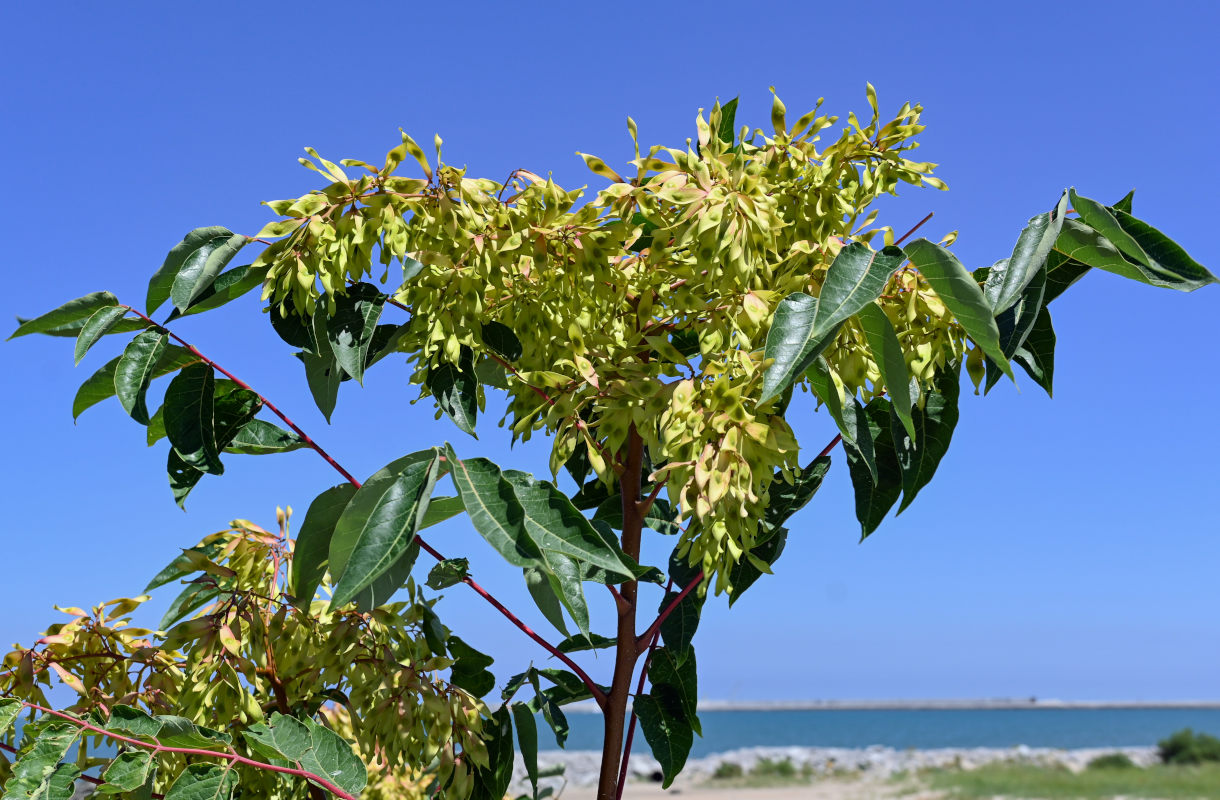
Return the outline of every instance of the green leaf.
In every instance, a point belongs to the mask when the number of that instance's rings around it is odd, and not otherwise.
[[[686,595],[674,610],[662,623],[660,627],[661,637],[666,647],[677,653],[683,652],[690,647],[701,616],[701,611],[706,597],[700,595],[700,589],[696,588]],[[700,571],[689,565],[684,556],[679,556],[676,548],[671,554],[669,565],[669,575],[673,583],[673,589],[666,592],[657,610],[662,613],[679,595],[681,590],[692,582]]]
[[[535,691],[535,698],[530,707],[542,712],[544,719],[554,734],[557,745],[561,748],[565,747],[570,728],[569,724],[559,705],[548,692],[541,690],[539,684],[540,670],[530,668],[526,674]]]
[[[233,437],[225,447],[224,452],[237,454],[258,455],[288,452],[310,446],[295,433],[281,428],[269,422],[258,419],[251,419],[239,428]]]
[[[947,451],[958,419],[958,403],[960,391],[960,376],[957,369],[946,369],[936,375],[933,390],[928,392],[923,408],[915,409],[914,420],[917,435],[913,437],[905,435],[902,429],[892,424],[891,432],[901,476],[903,499],[896,513],[901,514],[911,503],[919,492],[932,478],[942,458]]]
[[[1184,291],[1192,291],[1208,284],[1220,282],[1213,274],[1192,259],[1183,248],[1159,230],[1132,216],[1124,210],[1106,207],[1096,201],[1079,196],[1073,188],[1070,193],[1072,205],[1083,222],[1107,239],[1131,261],[1143,268],[1138,279],[1151,284]]]
[[[5,737],[24,708],[20,700],[12,698],[0,698],[0,738]]]
[[[462,346],[459,364],[442,363],[429,370],[425,382],[427,389],[434,397],[439,408],[463,431],[476,437],[475,425],[478,408],[477,404],[478,380],[473,367],[473,353],[469,348]]]
[[[87,319],[78,336],[74,354],[74,362],[78,365],[91,347],[103,336],[122,320],[129,309],[125,306],[102,307]]]
[[[831,465],[831,456],[822,454],[804,467],[791,484],[779,478],[771,484],[769,500],[764,519],[767,526],[778,527],[808,503],[819,488]]]
[[[376,473],[355,493],[339,517],[330,543],[329,569],[337,581],[331,601],[331,608],[336,608],[349,602],[395,564],[410,546],[427,509],[433,487],[440,474],[441,466],[438,449],[414,453],[397,460]]]
[[[80,729],[76,726],[66,722],[50,724],[43,728],[32,745],[13,764],[12,775],[6,783],[2,800],[42,800],[53,797],[57,800],[65,799],[71,795],[71,781],[76,777],[69,772],[58,772],[61,763],[77,740]],[[62,793],[65,783],[69,789],[66,795]]]
[[[862,526],[862,540],[876,529],[898,499],[903,487],[901,474],[890,425],[891,405],[887,399],[879,397],[871,401],[861,412],[871,438],[871,448],[863,450],[860,441],[855,445],[844,445],[855,494],[856,515]],[[871,473],[865,464],[865,459],[872,459],[877,472]]]
[[[53,310],[32,319],[21,321],[17,329],[10,335],[9,339],[36,333],[51,333],[74,323],[84,324],[99,309],[118,305],[118,298],[110,292],[95,292],[70,301]],[[76,335],[74,329],[71,335]]]
[[[889,246],[878,252],[859,242],[853,242],[842,249],[829,268],[818,298],[795,292],[780,303],[768,334],[764,357],[775,361],[764,373],[761,403],[776,396],[807,369],[832,341],[842,323],[879,297],[886,283],[905,258],[899,248]]]
[[[269,320],[273,329],[285,343],[313,354],[318,355],[318,343],[315,339],[312,318],[300,315],[288,296],[281,303],[271,305],[269,309]]]
[[[183,368],[168,385],[164,401],[164,418],[167,438],[184,463],[202,472],[221,475],[224,469],[219,457],[220,448],[217,441],[216,418],[216,389],[212,367],[202,362]]]
[[[184,504],[186,498],[201,479],[204,473],[189,464],[171,447],[168,454],[167,471],[172,494],[177,505],[185,510]]]
[[[337,402],[337,396],[343,373],[333,356],[317,356],[306,352],[301,355],[305,368],[308,385],[316,405],[329,424]]]
[[[198,764],[190,764],[177,778],[164,796],[165,800],[231,800],[238,783],[237,773],[213,764]]]
[[[293,762],[299,761],[312,746],[310,729],[303,722],[275,711],[266,722],[253,724],[242,733],[250,747],[264,757],[270,759],[280,758]]]
[[[721,106],[721,110],[720,123],[717,130],[717,135],[720,140],[731,145],[735,142],[737,132],[735,128],[735,113],[737,109],[738,101],[738,97],[734,98]]]
[[[855,432],[847,429],[843,415],[842,404],[842,399],[833,378],[829,365],[824,356],[818,356],[806,371],[804,375],[810,386],[812,392],[824,405],[845,439],[851,439]]]
[[[445,496],[440,498],[434,496],[429,504],[423,519],[419,526],[421,530],[430,527],[453,517],[465,511],[464,505],[460,497]]]
[[[503,706],[491,715],[490,723],[484,723],[482,734],[488,752],[489,766],[485,768],[476,768],[470,800],[503,800],[512,779],[513,763],[512,720],[509,709]]]
[[[643,518],[644,526],[664,535],[676,535],[681,529],[676,520],[677,516],[666,499],[657,497]],[[593,516],[593,520],[602,520],[616,530],[622,530],[623,519],[621,494],[614,494],[599,505]]]
[[[845,449],[851,448],[858,454],[861,465],[874,480],[877,476],[878,470],[874,450],[873,434],[862,404],[853,396],[850,403],[841,408],[843,440]]]
[[[518,747],[527,775],[532,787],[533,797],[537,800],[538,796],[538,783],[539,773],[537,760],[538,748],[538,735],[536,721],[533,712],[525,703],[513,703],[510,707],[516,727]]]
[[[615,646],[617,639],[593,633],[588,636],[583,635],[571,636],[559,643],[556,647],[560,652],[567,653],[611,648]]]
[[[220,546],[214,542],[209,544],[185,549],[182,555],[178,556],[159,572],[144,588],[143,593],[147,593],[170,582],[193,574],[198,571],[197,563],[193,557],[187,555],[187,553],[199,554],[210,560],[221,550]]]
[[[641,729],[653,755],[661,765],[663,774],[662,789],[668,788],[685,764],[693,742],[693,729],[687,721],[672,713],[655,697],[650,694],[640,694],[635,697],[633,708],[639,720]]]
[[[113,390],[124,409],[139,423],[148,425],[149,417],[146,401],[147,389],[153,378],[156,366],[166,350],[168,334],[158,328],[138,333],[124,350],[115,367]]]
[[[226,228],[214,226],[198,228],[188,233],[167,255],[161,267],[150,281],[146,298],[147,311],[150,315],[169,298],[179,312],[185,312],[191,304],[212,285],[216,278],[248,240],[245,236],[233,233]]]
[[[190,583],[173,601],[158,624],[158,629],[166,631],[195,611],[209,604],[219,596],[221,590],[209,583]]]
[[[731,608],[744,592],[763,574],[772,574],[770,568],[778,559],[784,550],[788,533],[788,529],[781,526],[773,529],[768,537],[748,551],[747,557],[740,559],[730,571],[729,605]]]
[[[162,745],[173,747],[211,749],[226,749],[232,742],[232,737],[228,734],[199,725],[183,717],[171,715],[159,715],[155,718],[161,725],[157,738]]]
[[[563,614],[562,605],[559,592],[548,576],[545,569],[541,567],[528,567],[523,569],[523,575],[528,591],[538,608],[546,619],[558,630],[567,637],[569,634]]]
[[[446,456],[455,486],[477,532],[503,557],[512,565],[520,567],[535,567],[540,561],[541,553],[526,531],[523,520],[524,511],[511,486],[494,463],[482,458],[459,460],[451,446],[446,446]]]
[[[456,558],[442,560],[430,570],[425,585],[435,590],[441,590],[462,582],[469,575],[469,560],[464,558]]]
[[[943,247],[921,238],[905,246],[907,257],[953,314],[965,331],[999,366],[1006,376],[1013,378],[1012,370],[1000,347],[999,332],[989,303],[971,274],[951,252]]]
[[[116,394],[116,372],[122,356],[113,359],[88,378],[79,388],[73,403],[73,414],[75,420],[84,410]],[[186,349],[172,344],[168,344],[153,368],[151,379],[155,379],[199,360],[198,356]]]
[[[515,361],[523,355],[523,347],[520,341],[511,328],[501,322],[491,321],[482,325],[482,333],[483,343],[498,355],[510,362]]]
[[[681,716],[697,734],[702,735],[700,723],[697,714],[697,702],[698,698],[696,658],[694,648],[687,648],[679,655],[664,647],[654,651],[649,674],[649,680],[652,686],[652,694],[676,716]]]
[[[1001,350],[1010,360],[1022,345],[1029,334],[1044,303],[1047,276],[1045,271],[1039,271],[1033,277],[1014,304],[998,314],[996,320],[1000,335]],[[993,361],[988,358],[986,362],[987,375],[985,392],[990,391],[1000,378],[1000,372]]]
[[[915,436],[911,418],[912,401],[910,379],[902,349],[892,324],[882,309],[873,302],[859,310],[858,317],[870,349],[873,354],[886,390],[898,415],[909,435]]]
[[[167,318],[167,322],[181,317],[199,313],[220,307],[242,296],[262,284],[270,267],[253,267],[246,264],[221,273],[193,302],[183,313],[175,308]]]
[[[111,709],[111,715],[104,726],[106,730],[151,741],[155,740],[162,727],[162,723],[142,710],[126,705],[117,705]]]
[[[311,503],[296,537],[289,577],[289,592],[305,608],[310,603],[325,573],[329,555],[330,546],[336,523],[356,491],[356,487],[350,483],[344,483],[330,488],[318,495]]]
[[[1054,361],[1054,353],[1056,338],[1049,312],[1045,307],[1040,311],[1032,329],[1024,344],[1015,353],[1014,360],[1023,367],[1033,380],[1047,392],[1048,396],[1052,396]]]
[[[450,683],[467,691],[475,697],[481,697],[492,691],[495,685],[495,676],[486,669],[494,663],[494,659],[472,647],[456,636],[448,636],[448,649],[455,659],[451,669]]]
[[[98,787],[96,791],[101,794],[112,794],[133,791],[144,785],[150,777],[155,766],[151,753],[146,750],[129,750],[118,755],[107,768],[103,775],[104,784]]]
[[[506,470],[501,474],[512,489],[523,511],[522,521],[529,537],[545,555],[559,552],[583,563],[603,568],[621,581],[634,579],[635,562],[624,553],[616,540],[599,532],[554,485],[523,472]]]
[[[301,767],[325,779],[347,793],[359,796],[367,784],[367,768],[353,750],[351,743],[330,729],[307,718],[304,723],[310,730],[310,748],[299,760]]]
[[[386,298],[373,284],[358,283],[348,287],[345,293],[336,295],[334,312],[326,321],[326,334],[336,361],[349,375],[361,383],[369,350]]]
[[[1068,195],[1065,191],[1052,211],[1033,217],[1020,235],[1010,258],[992,268],[984,288],[984,294],[994,314],[998,315],[1017,302],[1036,273],[1042,272],[1050,252],[1060,234],[1067,209]]]
[[[360,613],[367,613],[387,603],[391,598],[410,578],[420,550],[419,541],[415,539],[402,556],[368,586],[357,594],[352,601]]]

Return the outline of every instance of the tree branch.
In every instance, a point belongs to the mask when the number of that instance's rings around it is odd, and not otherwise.
[[[206,364],[227,377],[240,387],[256,394],[266,408],[276,415],[312,449],[352,485],[358,489],[363,485],[266,397],[206,356],[193,345],[132,307],[122,306],[147,322],[167,332],[169,336]],[[604,694],[590,676],[571,659],[536,633],[471,577],[467,576],[462,580],[525,634],[570,668],[582,681],[600,704],[604,702]],[[439,561],[446,560],[442,554],[417,535],[414,540],[419,543],[420,548]]]

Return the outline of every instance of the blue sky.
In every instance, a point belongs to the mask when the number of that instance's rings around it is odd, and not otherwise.
[[[0,79],[6,235],[0,316],[31,315],[88,292],[107,288],[135,303],[167,250],[193,227],[216,224],[252,234],[270,217],[258,201],[298,195],[316,184],[295,161],[307,144],[329,157],[380,158],[404,127],[422,141],[441,132],[448,161],[497,180],[519,166],[580,186],[590,178],[575,150],[597,153],[613,166],[631,157],[624,119],[634,116],[644,141],[679,144],[692,134],[696,109],[740,94],[739,122],[766,125],[772,84],[795,115],[822,97],[836,114],[865,108],[864,81],[876,85],[885,112],[910,99],[927,107],[920,158],[937,162],[951,192],[911,191],[883,206],[883,220],[901,231],[934,210],[926,235],[961,230],[956,252],[971,267],[1007,255],[1025,219],[1050,207],[1066,185],[1111,202],[1136,187],[1135,213],[1166,230],[1212,271],[1218,271],[1215,134],[1220,127],[1212,36],[1220,17],[1212,4],[1047,3],[1008,13],[1009,4],[704,4],[441,4],[426,10],[403,4],[224,4],[20,5],[7,11]],[[842,453],[814,504],[799,516],[775,576],[753,587],[732,610],[713,600],[698,636],[702,695],[729,699],[1027,696],[1091,699],[1220,699],[1220,525],[1216,518],[1219,288],[1183,295],[1093,274],[1054,305],[1059,344],[1053,402],[1027,379],[980,399],[966,395],[952,450],[914,506],[860,545]],[[276,504],[304,508],[337,477],[309,451],[261,459],[231,457],[225,478],[203,480],[182,514],[172,502],[164,474],[164,445],[145,449],[142,430],[112,401],[71,422],[71,395],[119,342],[106,342],[74,370],[69,340],[28,338],[0,345],[5,442],[1,642],[29,641],[56,617],[52,604],[84,605],[134,593],[177,551],[238,516],[273,525]],[[345,383],[334,424],[328,428],[309,400],[301,367],[270,330],[251,296],[223,312],[181,321],[178,331],[283,407],[357,475],[367,475],[396,456],[449,439],[465,453],[544,473],[545,453],[534,445],[511,451],[489,412],[477,443],[417,404],[401,369],[374,369],[363,390]],[[496,655],[501,677],[546,657],[469,592],[455,586],[438,610],[470,642]],[[470,553],[476,577],[533,622],[520,577],[460,524],[428,537],[447,554]],[[832,437],[834,425],[807,405],[791,414],[811,454]],[[645,554],[663,559],[668,540]]]

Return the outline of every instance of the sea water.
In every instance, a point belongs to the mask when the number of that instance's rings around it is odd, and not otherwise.
[[[1003,748],[1019,745],[1056,748],[1151,746],[1183,727],[1220,736],[1220,708],[1136,708],[1040,709],[862,710],[720,710],[699,712],[704,736],[695,738],[691,756],[698,757],[740,748],[765,746],[840,747],[859,748],[878,745],[899,749],[986,747]],[[601,750],[602,716],[591,713],[568,713],[570,732],[566,745],[567,750]],[[540,749],[555,749],[555,743],[543,721],[539,720]],[[637,730],[637,747],[647,749]]]

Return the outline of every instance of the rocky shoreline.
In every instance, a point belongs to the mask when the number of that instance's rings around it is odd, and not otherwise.
[[[993,762],[1010,762],[1082,770],[1093,758],[1110,753],[1124,753],[1138,766],[1148,766],[1158,761],[1156,747],[1127,747],[1060,749],[1019,746],[1008,748],[950,748],[898,750],[890,747],[875,746],[866,748],[788,747],[757,747],[745,748],[688,760],[680,779],[685,784],[708,780],[722,763],[738,764],[747,774],[761,760],[790,761],[798,770],[806,768],[816,775],[862,773],[879,777],[934,768],[973,769]],[[596,784],[601,754],[596,751],[544,751],[538,757],[540,770],[565,764],[564,777],[543,779],[542,784],[557,787],[562,785],[585,786]],[[629,774],[634,781],[660,781],[660,764],[648,754],[633,754],[629,761]],[[527,776],[519,755],[514,770],[514,792],[528,789]]]

